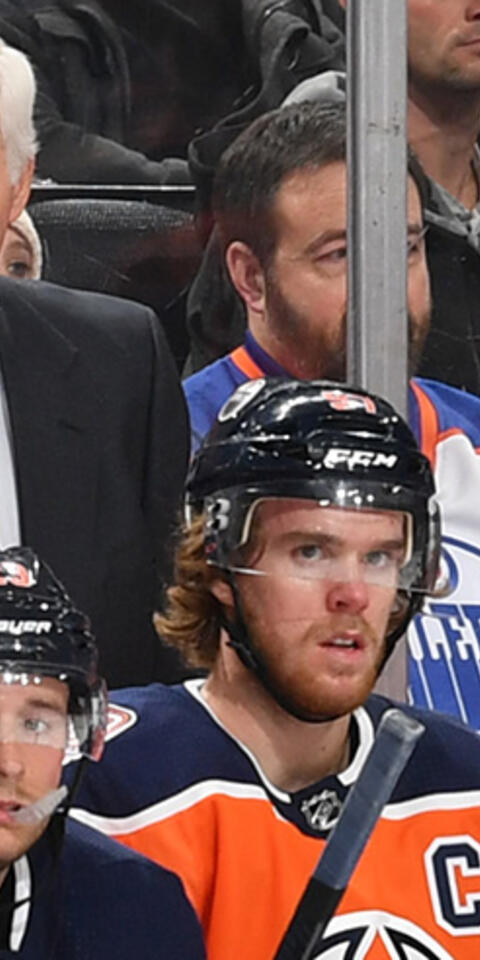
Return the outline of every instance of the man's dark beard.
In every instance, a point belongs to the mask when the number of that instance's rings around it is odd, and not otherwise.
[[[335,380],[344,380],[346,376],[346,314],[340,318],[336,344],[327,343],[324,333],[320,326],[313,335],[305,338],[305,329],[308,322],[302,313],[289,303],[280,290],[276,279],[269,275],[267,279],[267,299],[270,324],[270,332],[274,335],[285,352],[296,359],[296,368],[295,375],[305,379],[320,378]],[[288,364],[283,364],[288,368]]]
[[[423,326],[422,332],[418,339],[414,339],[412,335],[413,327],[412,319],[410,313],[408,318],[409,326],[409,344],[408,367],[408,374],[410,378],[416,375],[423,353],[424,348],[430,325],[431,310],[430,309],[428,320]]]
[[[304,335],[307,322],[301,311],[296,310],[283,294],[275,277],[271,271],[266,274],[267,301],[271,333],[275,336],[285,352],[296,358],[296,368],[295,375],[305,379],[322,378],[339,381],[345,381],[347,375],[346,364],[346,342],[347,318],[345,313],[340,317],[336,344],[328,343],[321,328],[306,340]],[[409,313],[409,346],[408,373],[409,377],[415,375],[421,358],[430,323],[430,318],[421,324],[421,328],[415,326]],[[288,369],[288,360],[282,364]],[[416,333],[415,340],[413,334],[414,329]]]

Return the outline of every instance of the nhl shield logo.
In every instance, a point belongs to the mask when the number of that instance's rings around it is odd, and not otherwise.
[[[338,819],[342,805],[336,793],[332,790],[324,789],[321,793],[316,794],[307,800],[303,801],[300,809],[310,827],[315,830],[320,831],[328,830],[334,826]]]

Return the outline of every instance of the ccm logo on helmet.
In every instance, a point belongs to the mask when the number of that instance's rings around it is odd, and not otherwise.
[[[0,563],[0,587],[11,585],[17,587],[28,588],[36,584],[37,581],[35,576],[33,570],[18,562],[6,560]]]
[[[0,620],[0,633],[6,633],[16,635],[21,635],[27,633],[39,635],[45,634],[50,632],[52,628],[52,621],[14,620]]]
[[[326,454],[323,461],[323,465],[329,469],[333,469],[340,465],[345,466],[351,471],[358,467],[382,467],[388,469],[392,469],[396,464],[398,460],[398,456],[394,454],[386,454],[374,451],[345,449],[341,448],[332,448]]]

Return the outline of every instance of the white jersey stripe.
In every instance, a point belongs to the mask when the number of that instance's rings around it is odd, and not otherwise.
[[[254,785],[217,780],[208,780],[192,786],[172,797],[125,817],[105,817],[77,807],[71,808],[69,815],[79,821],[108,835],[127,835],[155,824],[193,807],[200,802],[215,796],[223,796],[235,799],[256,799],[268,803],[273,814],[274,808],[263,788]],[[399,821],[422,814],[458,810],[463,810],[480,807],[480,791],[468,791],[461,793],[456,792],[433,794],[393,804],[387,804],[380,817],[392,821]]]
[[[69,814],[75,819],[108,835],[129,834],[162,821],[191,808],[203,800],[216,796],[224,796],[236,799],[255,799],[265,801],[271,806],[268,796],[262,787],[252,784],[237,783],[220,780],[207,780],[190,787],[176,795],[126,817],[104,817],[76,807],[71,808]]]
[[[381,815],[383,819],[398,821],[417,815],[454,810],[465,810],[480,807],[480,791],[472,791],[444,793],[432,794],[394,804],[388,804],[384,809]]]
[[[15,885],[14,902],[19,904],[13,911],[12,923],[10,934],[10,951],[15,952],[20,951],[22,944],[25,935],[30,914],[32,889],[31,869],[26,856],[23,856],[13,863]]]

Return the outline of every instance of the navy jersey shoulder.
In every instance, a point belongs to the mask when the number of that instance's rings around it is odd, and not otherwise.
[[[183,384],[184,391],[189,411],[192,434],[192,452],[196,451],[204,437],[214,425],[219,411],[237,387],[248,378],[232,361],[229,355],[214,362],[186,379]]]
[[[250,752],[233,738],[212,716],[198,694],[200,681],[189,681],[184,686],[168,687],[157,685],[120,691],[113,695],[113,732],[101,763],[88,770],[75,806],[108,818],[127,818],[139,811],[188,790],[191,786],[208,781],[226,781],[260,787],[289,820],[295,805],[286,794],[282,801],[281,791],[273,790]],[[400,708],[421,720],[425,727],[425,731],[391,801],[400,802],[427,795],[463,791],[480,791],[480,739],[462,724],[441,715],[399,704]],[[367,723],[357,724],[359,738],[351,767],[358,766],[356,758],[366,755],[371,743],[368,737],[368,724],[373,732],[386,709],[392,706],[391,701],[373,695],[360,713]],[[328,784],[338,790],[338,778],[329,777]]]
[[[32,903],[21,941],[17,944],[11,941],[12,950],[0,950],[0,958],[15,957],[19,960],[133,960],[140,956],[144,960],[204,960],[205,955],[202,936],[198,922],[177,877],[143,857],[81,824],[68,820],[58,863],[52,858],[51,837],[43,837],[28,856],[28,870],[31,875]]]
[[[222,779],[257,784],[258,778],[247,754],[211,716],[204,704],[197,699],[198,681],[189,681],[183,685],[168,686],[157,684],[114,691],[109,695],[111,701],[109,730],[104,754],[100,763],[89,765],[74,804],[112,817],[127,816],[151,804],[177,794],[197,783],[212,779]],[[67,780],[71,781],[74,772],[67,769]]]
[[[386,709],[394,706],[420,721],[425,726],[425,731],[418,743],[411,759],[397,785],[392,800],[397,803],[429,794],[450,793],[461,791],[480,791],[480,737],[459,720],[437,712],[409,706],[403,703],[394,703],[382,697],[374,695],[369,698],[368,705],[369,713],[376,727]]]
[[[62,859],[63,886],[68,892],[66,942],[69,960],[109,960],[127,960],[164,958],[170,960],[202,960],[204,954],[199,924],[177,877],[131,850],[76,822],[70,820],[67,824],[65,850]],[[72,930],[72,919],[76,915],[76,927]]]

